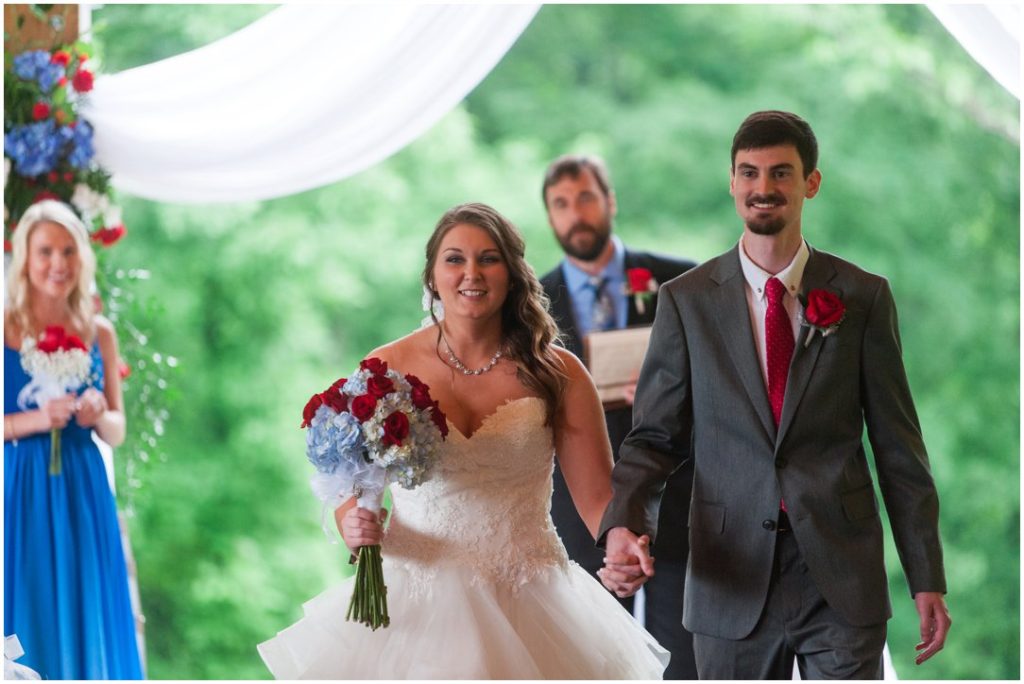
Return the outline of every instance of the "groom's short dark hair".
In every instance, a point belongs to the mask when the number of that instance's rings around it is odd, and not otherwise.
[[[738,150],[749,150],[788,144],[795,146],[803,164],[803,175],[805,179],[817,168],[818,156],[818,144],[814,133],[809,124],[800,117],[792,113],[775,110],[754,112],[744,120],[734,136],[731,152],[731,160],[733,169]]]
[[[605,197],[609,197],[612,188],[607,167],[603,159],[594,155],[567,154],[559,157],[550,163],[545,173],[542,189],[542,197],[545,207],[547,207],[546,192],[549,187],[559,182],[563,177],[568,176],[575,179],[581,175],[584,169],[590,169]]]

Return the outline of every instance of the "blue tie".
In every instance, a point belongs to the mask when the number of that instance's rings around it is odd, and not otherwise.
[[[591,331],[606,331],[615,327],[615,310],[611,295],[607,288],[608,278],[594,276],[589,278],[589,284],[594,293],[594,300],[591,315]]]

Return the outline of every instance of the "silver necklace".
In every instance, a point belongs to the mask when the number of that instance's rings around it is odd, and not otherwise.
[[[476,376],[487,372],[494,368],[503,354],[500,348],[496,351],[487,364],[480,368],[476,369],[469,369],[456,357],[446,339],[442,336],[446,349],[449,362],[458,370],[467,376],[471,375]]]

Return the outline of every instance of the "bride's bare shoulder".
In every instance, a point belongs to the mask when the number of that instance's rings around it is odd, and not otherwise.
[[[430,327],[421,329],[381,346],[369,353],[366,357],[377,357],[391,365],[404,369],[417,368],[423,363],[423,359],[433,350],[436,344],[437,331],[435,327]]]

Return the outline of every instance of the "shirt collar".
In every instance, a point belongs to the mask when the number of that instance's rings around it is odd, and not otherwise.
[[[612,281],[621,279],[624,272],[624,245],[614,233],[610,238],[614,249],[612,258],[601,272],[596,276],[600,279],[607,278]],[[591,276],[565,258],[562,263],[567,288],[570,292],[575,293],[589,286]]]
[[[804,270],[809,257],[809,251],[806,242],[802,240],[797,252],[789,264],[781,271],[773,276],[782,282],[790,296],[796,297],[800,287]],[[739,256],[744,276],[756,299],[763,299],[765,295],[765,284],[773,275],[768,273],[755,264],[746,253],[741,238],[739,246]]]

